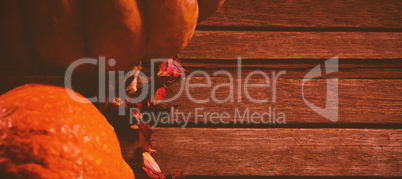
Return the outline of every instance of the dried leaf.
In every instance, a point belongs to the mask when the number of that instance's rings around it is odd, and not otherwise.
[[[138,76],[142,68],[142,62],[139,62],[141,63],[137,66],[134,66],[132,72],[134,77],[132,81],[127,87],[127,88],[124,90],[130,94],[134,94],[137,90],[137,82]]]
[[[114,97],[112,103],[111,104],[111,108],[116,111],[118,110],[119,106],[124,104],[124,100],[123,102],[119,97]]]
[[[152,135],[154,132],[150,126],[149,124],[142,123],[138,123],[133,126],[130,127],[138,132],[140,139],[139,147],[143,148],[146,151],[152,153],[156,151],[150,148],[154,147],[153,146]]]
[[[184,68],[182,68],[180,59],[176,56],[171,58],[166,61],[162,62],[159,66],[159,70],[157,74],[157,76],[161,77],[164,76],[173,77],[177,77],[184,73],[185,72]]]
[[[160,87],[162,88],[158,88],[158,90],[154,93],[156,94],[152,95],[148,103],[148,108],[150,105],[150,104],[154,105],[158,105],[166,96],[166,88],[164,87]]]
[[[147,152],[143,152],[142,154],[143,160],[143,165],[142,167],[145,172],[146,172],[149,177],[154,178],[165,178],[165,177],[162,173],[159,166],[151,155]]]
[[[142,103],[131,103],[125,102],[128,104],[126,104],[128,109],[131,110],[132,116],[133,116],[138,120],[136,121],[140,121],[143,117],[141,112],[142,110]]]
[[[184,176],[183,172],[177,171],[173,172],[172,171],[170,175],[172,179],[184,179],[185,178],[185,174]]]

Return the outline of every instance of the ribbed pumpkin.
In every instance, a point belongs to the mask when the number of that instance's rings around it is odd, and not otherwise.
[[[187,45],[193,34],[198,20],[203,20],[214,12],[223,4],[224,0],[89,0],[49,0],[35,1],[12,0],[0,2],[0,15],[1,37],[0,46],[3,51],[2,60],[13,61],[21,66],[30,67],[35,64],[46,64],[54,67],[65,68],[78,58],[89,57],[97,58],[104,55],[107,59],[114,58],[117,62],[116,69],[129,69],[134,65],[138,64],[140,60],[160,57],[169,58],[175,55]]]
[[[119,143],[113,129],[102,115],[88,100],[84,99],[78,101],[70,97],[67,93],[65,88],[35,84],[20,86],[0,96],[0,178],[134,178],[134,174],[129,166],[123,159],[120,149]]]

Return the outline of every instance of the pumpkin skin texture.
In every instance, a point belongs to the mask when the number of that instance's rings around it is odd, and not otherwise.
[[[149,29],[149,45],[147,51],[146,59],[155,58],[171,57],[175,55],[187,45],[194,33],[197,24],[198,12],[198,4],[196,0],[144,0],[148,19],[147,18]]]
[[[33,49],[36,53],[35,58],[46,64],[53,66],[68,66],[78,58],[76,57],[85,57],[87,53],[84,42],[84,35],[82,32],[84,23],[82,18],[83,12],[81,1],[75,0],[44,0],[40,2],[34,1],[26,1],[20,2],[21,8],[25,14],[23,14],[25,20],[27,32]]]
[[[1,30],[2,41],[0,47],[5,47],[9,58],[1,58],[2,62],[11,60],[21,67],[32,67],[32,63],[39,67],[44,66],[52,68],[44,68],[48,70],[54,68],[55,71],[63,72],[72,62],[84,58],[98,58],[103,55],[106,59],[115,59],[117,63],[113,66],[106,66],[116,70],[129,70],[143,60],[145,61],[151,58],[170,58],[180,52],[189,42],[194,33],[197,22],[209,16],[220,7],[224,0],[102,0],[98,1],[94,0],[44,0],[40,2],[34,1],[17,0],[0,2],[2,12],[0,26],[5,28]],[[85,67],[83,71],[93,72],[97,69],[94,64],[86,64],[94,67]]]
[[[16,88],[0,96],[0,176],[8,178],[134,178],[134,174],[128,164],[123,160],[118,140],[112,128],[100,112],[90,103],[80,103],[83,102],[90,102],[85,99],[79,99],[83,101],[78,102],[68,96],[65,88],[35,84],[31,84]]]
[[[120,69],[130,69],[132,66],[137,64],[144,56],[147,42],[145,28],[143,20],[144,18],[139,5],[136,0],[104,0],[100,1],[88,0],[86,2],[87,33],[89,42],[90,56],[95,57],[103,56],[117,60],[116,66],[113,68]],[[127,64],[132,64],[128,66]]]

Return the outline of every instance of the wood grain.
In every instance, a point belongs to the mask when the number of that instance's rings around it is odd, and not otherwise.
[[[177,114],[173,117],[172,124],[182,126],[185,122],[177,123],[173,120],[188,120],[190,125],[202,126],[206,124],[214,124],[221,127],[227,125],[237,124],[244,127],[251,126],[247,122],[268,127],[276,127],[280,124],[273,122],[273,110],[276,109],[276,115],[280,112],[284,113],[286,117],[286,124],[314,124],[327,123],[330,127],[334,123],[317,114],[309,108],[303,100],[302,89],[302,82],[303,76],[308,72],[302,71],[286,71],[286,74],[278,77],[276,81],[276,102],[273,101],[274,96],[272,71],[278,74],[279,70],[271,69],[258,69],[267,74],[269,79],[270,87],[248,87],[247,90],[251,98],[256,99],[267,99],[269,102],[257,103],[252,102],[246,95],[244,88],[245,80],[250,73],[255,70],[243,70],[241,76],[241,86],[238,82],[237,72],[232,70],[227,70],[233,77],[233,101],[229,100],[222,103],[214,99],[222,100],[227,99],[230,95],[230,81],[228,75],[213,75],[217,70],[205,70],[209,77],[198,75],[193,76],[188,82],[188,84],[207,84],[209,79],[212,85],[208,87],[201,87],[183,88],[188,91],[188,95],[184,90],[179,97],[171,102],[160,104],[164,108],[168,108],[171,106],[176,106]],[[402,88],[401,72],[396,79],[349,79],[339,78],[338,82],[339,100],[339,119],[336,124],[402,124]],[[325,109],[326,93],[326,79],[314,79],[304,84],[304,95],[305,99],[317,106]],[[249,84],[268,84],[262,75],[254,75],[249,78]],[[180,90],[180,83],[176,83],[168,89],[167,99],[175,96]],[[221,121],[211,118],[211,114],[216,112],[217,114],[229,113],[230,117]],[[266,114],[263,118],[254,119],[255,123],[251,122],[251,114],[256,113],[261,114],[265,112],[271,113],[271,122],[268,117]],[[209,100],[206,102],[195,102],[191,98],[198,100]],[[218,84],[225,84],[229,86],[218,88]],[[241,96],[238,98],[238,88],[240,85]],[[240,123],[246,113],[246,122]],[[183,84],[188,86],[186,80],[182,80]],[[373,71],[372,74],[378,74]],[[336,75],[327,77],[336,77]],[[215,87],[217,90],[213,93]],[[246,110],[249,110],[248,116]],[[195,113],[197,109],[197,117]]]
[[[402,28],[402,15],[401,17],[402,2],[398,0],[385,0],[381,1],[371,0],[350,0],[346,1],[340,0],[323,0],[319,1],[313,0],[294,1],[276,0],[254,0],[250,1],[238,0],[227,0],[216,14],[200,24],[202,26],[228,26],[241,27],[245,26],[252,27],[315,27],[319,28],[334,27],[349,27],[372,28]]]
[[[402,1],[398,0],[304,0],[300,1],[278,0],[226,0],[225,4],[216,14],[200,24],[190,44],[178,55],[185,60],[183,66],[189,71],[204,70],[211,78],[197,76],[190,80],[191,83],[205,83],[207,79],[211,80],[212,87],[202,88],[190,88],[190,94],[197,99],[210,99],[209,102],[201,104],[192,102],[185,92],[172,102],[160,105],[162,109],[175,106],[177,110],[189,116],[189,124],[198,128],[158,128],[153,138],[157,153],[153,155],[164,173],[168,174],[173,171],[181,171],[190,176],[296,176],[361,176],[402,177],[402,151],[402,50]],[[326,77],[339,77],[339,120],[334,123],[317,114],[306,105],[302,97],[302,79],[311,68],[336,55],[340,57],[339,72],[334,75],[312,80],[305,85],[305,98],[317,106],[324,107],[326,98]],[[275,123],[258,124],[259,128],[254,128],[246,123],[233,128],[223,123],[216,125],[202,118],[195,120],[194,112],[195,108],[203,108],[202,112],[230,113],[230,117],[223,120],[234,125],[237,108],[243,116],[245,109],[249,109],[249,114],[267,112],[270,107],[286,115],[286,126]],[[243,69],[241,77],[243,81],[250,72],[260,70],[267,73],[272,81],[271,72],[285,70],[287,74],[278,78],[276,85],[276,103],[272,100],[273,87],[261,88],[249,88],[250,96],[254,98],[268,98],[268,103],[256,104],[249,101],[243,94],[238,102],[237,94],[238,87],[236,69],[236,60],[240,55],[243,59]],[[25,83],[43,83],[64,86],[63,75],[29,74],[2,65],[0,69],[0,94]],[[211,98],[212,88],[219,84],[230,82],[226,76],[213,76],[214,72],[221,69],[227,70],[234,78],[234,102],[215,103]],[[123,157],[132,166],[134,150],[138,145],[138,136],[131,130],[128,135],[119,137]],[[97,87],[89,76],[80,80],[76,85],[84,93],[93,94]],[[215,92],[219,100],[228,97],[229,87],[223,87]],[[179,83],[169,87],[168,97],[173,96],[179,88]],[[249,82],[258,84],[266,82],[260,76],[253,76]],[[374,128],[400,128],[398,129],[365,129],[367,123]],[[355,125],[357,129],[343,128],[342,126]],[[317,124],[324,124],[327,128],[316,128]],[[206,124],[211,128],[199,128]],[[260,118],[253,122],[261,122]]]
[[[402,129],[396,129],[221,129],[199,128],[159,128],[154,137],[155,148],[158,152],[154,155],[163,172],[167,173],[178,170],[182,171],[188,175],[231,176],[247,175],[256,176],[401,176],[402,152]]]
[[[398,32],[277,32],[255,31],[197,31],[188,46],[178,55],[182,58],[195,59],[227,59],[225,60],[237,59],[239,55],[244,59],[329,59],[336,55],[341,59],[400,59],[402,50],[402,33]]]
[[[238,72],[230,67],[226,71],[233,76],[233,100],[222,103],[215,102],[212,98],[212,91],[218,84],[231,83],[226,75],[214,75],[223,65],[212,68],[200,69],[198,65],[192,64],[192,68],[187,68],[189,73],[199,70],[204,70],[210,76],[209,78],[199,75],[193,76],[189,82],[191,84],[205,84],[207,79],[211,80],[211,87],[201,88],[188,88],[190,96],[197,100],[210,99],[207,103],[197,103],[192,101],[184,90],[177,99],[171,102],[162,104],[159,107],[168,109],[172,106],[176,106],[175,110],[190,116],[182,117],[178,116],[179,119],[189,120],[189,125],[200,125],[211,124],[211,118],[207,116],[205,121],[204,116],[199,117],[195,121],[195,109],[198,109],[203,116],[205,112],[229,113],[231,117],[222,121],[246,127],[251,125],[239,123],[248,108],[250,115],[255,112],[260,114],[271,111],[275,108],[278,113],[283,112],[286,117],[286,124],[293,125],[316,124],[328,124],[328,127],[344,124],[402,124],[402,72],[401,68],[360,68],[347,70],[340,68],[340,72],[330,77],[339,77],[339,121],[334,123],[317,114],[308,107],[303,100],[302,91],[302,79],[310,68],[300,69],[291,68],[287,69],[285,64],[281,64],[282,68],[270,68],[270,63],[268,66],[260,65],[260,68],[245,67],[241,73],[241,98],[238,98]],[[64,86],[63,76],[3,74],[0,79],[0,92],[3,93],[16,87],[28,83],[40,83]],[[305,99],[324,109],[326,97],[326,79],[312,79],[305,84]],[[247,90],[251,97],[257,99],[268,99],[268,102],[260,104],[253,103],[247,98],[243,88],[245,80],[250,73],[256,70],[260,70],[268,75],[270,87],[258,88],[249,87]],[[97,93],[98,87],[88,79],[74,84],[79,84],[73,88],[90,97]],[[227,86],[218,88],[215,95],[217,99],[222,100],[228,98],[231,89]],[[267,122],[268,116],[256,120],[257,124],[266,127],[278,127],[283,126],[273,122],[273,116],[270,123]],[[284,75],[278,77],[276,81],[276,102],[273,102],[273,83],[272,72],[278,73],[280,71],[287,71]],[[177,94],[180,88],[180,82],[169,87],[167,99]],[[250,76],[249,84],[259,84],[266,83],[265,79],[259,75]],[[314,67],[314,64],[304,64],[305,67]],[[220,122],[218,126],[224,127],[227,125]],[[185,123],[174,123],[181,126]],[[267,123],[258,123],[266,120]],[[251,120],[249,115],[246,120]]]

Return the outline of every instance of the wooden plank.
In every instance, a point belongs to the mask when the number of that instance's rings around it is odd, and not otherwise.
[[[200,24],[202,26],[230,26],[241,27],[245,26],[254,27],[315,27],[319,28],[332,27],[349,27],[372,28],[402,28],[402,18],[401,13],[402,5],[402,1],[398,0],[385,0],[381,1],[373,0],[322,0],[318,1],[314,0],[292,1],[278,0],[255,0],[251,1],[237,0],[227,0],[216,14]]]
[[[188,128],[184,129],[170,128],[158,128],[154,136],[154,142],[158,151],[155,155],[157,161],[165,173],[178,170],[183,171],[188,175],[228,175],[232,176],[243,175],[272,175],[279,176],[283,175],[310,176],[400,176],[401,152],[401,130],[355,129],[212,129]],[[119,138],[123,155],[126,161],[132,165],[134,150],[138,145],[138,137],[134,133]]]
[[[272,90],[274,85],[272,73],[278,74],[279,70],[265,69],[259,69],[268,75],[270,87],[248,87],[247,90],[251,98],[261,100],[266,98],[269,102],[256,103],[248,98],[244,90],[245,79],[254,70],[243,70],[241,76],[241,86],[238,82],[237,71],[228,71],[233,77],[233,92],[230,96],[230,81],[228,75],[213,75],[217,70],[207,70],[208,77],[201,75],[195,75],[189,80],[188,84],[207,84],[209,79],[212,86],[202,87],[183,88],[184,92],[180,93],[178,98],[168,103],[163,103],[159,105],[163,108],[168,108],[175,105],[173,118],[164,124],[183,126],[188,122],[187,125],[195,125],[199,126],[208,125],[223,127],[229,125],[240,125],[245,127],[256,125],[261,125],[267,127],[278,127],[282,125],[277,122],[280,112],[284,114],[286,119],[286,124],[328,124],[329,127],[335,124],[329,120],[319,115],[307,106],[304,100],[308,101],[321,108],[325,108],[326,100],[326,79],[314,79],[304,84],[304,99],[302,93],[302,83],[303,77],[307,72],[288,71],[283,75],[278,77],[276,81],[276,90]],[[398,79],[345,79],[339,78],[338,82],[339,100],[339,119],[336,124],[402,124],[402,85],[401,72]],[[262,75],[254,75],[249,78],[249,84],[268,84]],[[167,95],[167,99],[179,94],[181,83],[177,83],[171,86]],[[210,115],[217,112],[219,116],[228,113],[230,117],[221,119]],[[214,99],[223,100],[228,98],[233,95],[233,101],[229,100],[222,103]],[[253,112],[263,117],[257,117],[252,120]],[[218,85],[226,83],[228,86],[218,88]],[[203,103],[192,100],[209,100]],[[271,120],[269,120],[269,116],[265,112],[271,113]],[[238,89],[239,85],[241,92],[240,99]],[[214,88],[218,90],[213,95]],[[274,112],[277,118],[274,121]],[[277,101],[273,101],[275,95]]]
[[[233,77],[233,95],[234,101],[228,101],[221,104],[212,100],[212,90],[219,84],[231,82],[226,75],[212,75],[219,69],[204,69],[211,78],[206,78],[199,75],[191,78],[189,84],[205,84],[207,79],[211,80],[211,87],[203,88],[188,88],[191,97],[200,100],[209,98],[209,102],[200,104],[192,101],[184,90],[175,101],[161,104],[160,107],[168,109],[172,106],[178,106],[173,109],[187,116],[178,115],[178,119],[188,120],[188,125],[200,125],[211,124],[210,116],[204,119],[204,112],[223,114],[227,112],[232,118],[222,120],[228,124],[220,122],[217,126],[239,125],[247,127],[255,124],[264,127],[276,127],[287,126],[274,123],[273,116],[269,124],[266,115],[259,119],[254,119],[255,123],[249,125],[240,123],[246,113],[246,122],[251,122],[251,114],[256,113],[272,112],[275,107],[277,113],[282,112],[286,117],[286,124],[293,125],[318,124],[325,124],[329,127],[344,124],[390,124],[402,124],[402,72],[401,68],[383,70],[366,68],[347,71],[340,70],[338,74],[330,77],[339,77],[339,120],[334,123],[317,114],[307,106],[303,99],[302,92],[302,80],[308,69],[280,69],[264,68],[244,68],[241,74],[241,101],[238,103],[238,82],[237,71],[232,69],[226,69]],[[16,87],[28,83],[43,83],[64,86],[63,76],[2,74],[0,80],[0,92],[3,93]],[[326,79],[313,79],[305,84],[305,99],[317,106],[324,108],[326,97]],[[267,103],[257,104],[252,102],[245,96],[244,87],[245,79],[253,70],[260,70],[269,76],[270,87],[258,88],[248,87],[247,90],[251,98],[262,99],[268,99]],[[72,87],[85,95],[92,97],[98,89],[95,82],[84,80]],[[277,73],[282,70],[286,70],[286,74],[279,76],[276,81],[276,102],[273,102],[273,83],[272,72]],[[216,92],[216,98],[221,100],[229,97],[229,87],[220,87]],[[167,99],[177,94],[180,88],[180,82],[168,87]],[[259,75],[250,76],[249,84],[260,84],[265,83],[265,79]],[[203,115],[195,120],[195,109]],[[200,69],[187,68],[189,73]],[[171,123],[183,127],[184,123]],[[247,108],[249,116],[247,116]]]
[[[333,123],[311,110],[303,100],[302,91],[302,79],[310,68],[301,69],[271,68],[270,64],[265,65],[256,65],[262,68],[249,67],[244,68],[241,75],[242,87],[241,102],[238,102],[238,83],[237,72],[230,63],[229,69],[225,69],[234,77],[233,91],[234,101],[228,101],[221,104],[212,100],[212,91],[218,84],[229,83],[228,77],[224,75],[216,76],[212,74],[221,69],[209,68],[204,69],[210,77],[196,76],[191,79],[189,83],[205,83],[207,79],[211,79],[211,87],[203,88],[189,88],[189,94],[196,99],[209,99],[209,102],[200,104],[191,101],[188,95],[184,92],[174,101],[159,106],[167,109],[171,106],[179,106],[174,109],[184,113],[186,117],[178,117],[189,121],[188,125],[204,125],[205,121],[209,126],[211,118],[207,116],[206,120],[202,117],[195,120],[195,109],[199,109],[199,113],[210,112],[222,113],[228,112],[232,118],[223,120],[231,125],[251,126],[240,122],[248,108],[249,112],[245,122],[250,121],[250,116],[255,112],[261,114],[274,109],[285,114],[286,118],[286,124],[293,125],[318,124],[325,124],[329,127],[344,124],[374,124],[390,124],[402,124],[402,78],[402,69],[382,68],[360,68],[349,70],[340,69],[340,72],[331,77],[339,76],[339,119],[337,123]],[[42,83],[63,86],[63,76],[3,74],[0,77],[0,92],[3,93],[16,87],[28,83]],[[267,98],[268,102],[261,104],[255,104],[245,97],[244,82],[248,75],[255,70],[260,70],[269,75],[270,87],[260,88],[248,87],[248,92],[252,98],[260,99]],[[305,99],[324,109],[326,97],[326,79],[315,79],[305,84]],[[92,97],[98,89],[96,83],[86,80],[72,87],[80,92]],[[282,70],[286,70],[286,74],[278,77],[276,85],[276,95],[277,101],[273,103],[272,90],[273,83],[271,75],[274,70],[276,74]],[[221,87],[216,92],[217,99],[226,99],[229,94],[229,87]],[[249,83],[254,84],[265,83],[265,79],[260,75],[251,76]],[[179,90],[181,84],[177,83],[170,87],[168,93],[168,98],[176,94]],[[282,127],[271,119],[271,123],[264,123],[263,127]],[[200,64],[196,65],[192,64],[192,68],[187,68],[189,73],[200,69]],[[260,119],[254,119],[257,125],[262,125],[258,122],[267,121],[267,115]],[[314,64],[304,64],[304,67],[314,67]],[[227,125],[219,122],[221,127]],[[234,116],[238,117],[235,123]],[[178,124],[173,124],[181,126],[185,123]],[[95,90],[88,92],[90,88]]]
[[[336,55],[341,59],[400,59],[402,50],[402,33],[398,32],[275,32],[253,31],[196,31],[189,45],[178,55],[182,58],[193,59],[227,59],[225,60],[237,59],[239,55],[244,59],[328,59]]]
[[[239,176],[243,175],[256,176],[402,176],[401,166],[402,162],[402,129],[396,129],[222,129],[200,128],[159,128],[153,137],[155,148],[158,152],[154,155],[162,171],[167,174],[173,171],[183,171],[186,175],[229,176]],[[135,149],[136,145],[132,143],[131,151]]]

